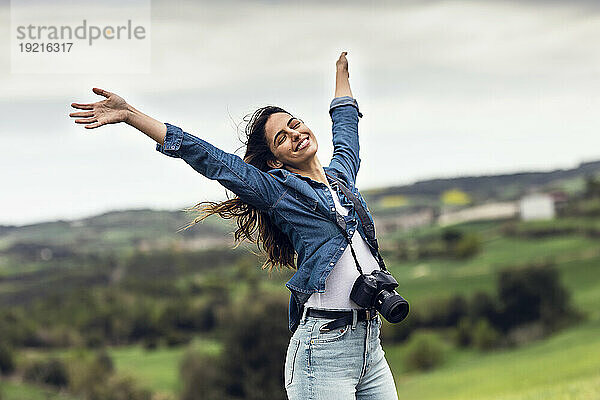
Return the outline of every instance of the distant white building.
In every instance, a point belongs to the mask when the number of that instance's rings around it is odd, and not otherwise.
[[[513,218],[518,214],[518,205],[514,202],[495,202],[471,207],[456,211],[448,212],[443,212],[438,218],[438,225],[445,226],[471,221],[484,220],[493,220]]]
[[[555,208],[554,199],[552,195],[544,193],[535,193],[524,196],[519,202],[520,215],[522,220],[551,219],[555,218]]]

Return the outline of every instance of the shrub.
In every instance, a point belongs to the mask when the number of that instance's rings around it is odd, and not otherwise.
[[[84,392],[81,393],[85,400],[152,400],[152,395],[150,391],[145,389],[139,388],[135,381],[132,377],[126,376],[112,375],[105,380],[98,380],[90,382],[90,386],[86,387]]]
[[[69,382],[69,378],[65,364],[60,359],[49,359],[47,360],[38,360],[33,362],[26,367],[24,371],[24,379],[31,382],[47,384],[50,385],[60,387],[66,386]]]
[[[115,369],[113,361],[106,349],[102,349],[96,354],[95,362],[99,369],[107,374],[113,373]]]
[[[448,298],[432,298],[428,299],[425,305],[420,309],[428,311],[422,311],[415,315],[416,319],[418,319],[418,326],[423,327],[428,327],[432,328],[456,326],[459,320],[468,313],[468,304],[465,298],[461,295],[455,295]]]
[[[148,337],[143,340],[142,344],[145,350],[155,350],[158,346],[158,338],[154,337]]]
[[[62,326],[49,326],[42,329],[38,330],[37,335],[41,342],[44,348],[61,348],[74,347],[83,344],[83,341],[79,333],[70,327]]]
[[[96,396],[90,398],[89,400],[152,400],[152,395],[150,391],[145,389],[139,388],[134,379],[127,376],[112,375],[107,381],[105,386],[101,389],[99,391]]]
[[[444,360],[444,346],[440,339],[437,335],[429,333],[417,332],[412,335],[407,347],[407,352],[404,361],[408,370],[422,370],[420,371],[430,370],[442,364]]]
[[[472,340],[474,347],[480,350],[488,350],[498,346],[500,339],[500,335],[490,324],[487,320],[483,319],[479,319],[473,327],[472,334]]]
[[[99,391],[99,387],[105,386],[107,380],[114,373],[114,366],[112,360],[106,351],[103,349],[97,352],[92,358],[89,352],[79,353],[79,356],[70,360],[69,365],[69,387],[71,391],[76,394],[81,395],[87,400],[94,398],[95,394]]]
[[[462,239],[464,235],[463,232],[455,228],[447,228],[443,230],[442,234],[442,238],[447,245],[448,247],[452,247]]]
[[[189,343],[191,339],[191,335],[176,331],[170,331],[165,334],[165,342],[168,347],[173,347]]]
[[[5,375],[11,374],[14,371],[15,367],[14,355],[12,349],[8,345],[4,343],[0,343],[0,374]]]
[[[406,319],[399,323],[393,324],[386,321],[383,322],[380,335],[382,342],[391,344],[403,342],[408,339],[412,332],[415,330],[418,319],[415,312],[411,311],[410,312]]]
[[[106,351],[102,349],[95,354],[92,358],[88,357],[89,353],[82,353],[76,358],[70,360],[70,381],[69,386],[70,392],[86,400],[151,400],[151,393],[147,390],[139,388],[132,377],[124,376],[119,376],[114,374],[114,366],[112,360]]]
[[[468,307],[468,313],[469,317],[473,322],[483,318],[489,321],[495,321],[498,316],[498,300],[491,295],[482,291],[478,291],[471,296]]]
[[[475,234],[467,234],[459,240],[453,248],[453,255],[457,258],[461,259],[465,259],[473,256],[477,254],[481,247],[481,241],[479,237]]]
[[[438,257],[442,257],[446,256],[447,252],[447,248],[445,243],[441,240],[431,239],[433,240],[423,241],[419,242],[416,251],[416,257],[412,257],[418,259],[422,259]]]
[[[501,271],[498,282],[498,297],[501,309],[501,317],[498,322],[500,328],[505,332],[514,327],[523,324],[539,320],[547,326],[553,326],[558,324],[564,319],[574,314],[570,304],[569,294],[560,281],[558,271],[551,265],[544,265],[538,266],[534,265],[523,268],[509,269]]]
[[[588,173],[585,178],[585,187],[584,198],[600,198],[600,177],[592,174]]]
[[[469,318],[463,317],[459,322],[454,333],[454,341],[456,345],[461,347],[465,347],[470,345],[472,340],[472,331],[473,327],[471,322]]]
[[[184,356],[180,365],[180,373],[184,384],[182,392],[180,396],[180,400],[195,400],[199,399],[208,400],[222,400],[227,399],[225,382],[223,378],[226,372],[223,368],[220,357],[213,355],[208,355],[194,351],[188,350]]]
[[[95,349],[96,348],[100,348],[105,345],[105,340],[104,335],[100,332],[93,332],[95,333],[88,334],[88,335],[85,339],[85,345],[89,348]]]

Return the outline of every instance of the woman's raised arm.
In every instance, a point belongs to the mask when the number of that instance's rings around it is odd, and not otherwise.
[[[272,176],[245,162],[237,155],[226,152],[172,124],[164,123],[142,113],[126,103],[124,99],[113,93],[94,87],[93,92],[107,99],[94,103],[83,104],[77,103],[72,103],[73,107],[87,111],[71,113],[71,117],[79,118],[74,121],[79,124],[86,124],[84,128],[93,129],[108,124],[124,122],[136,128],[157,142],[156,150],[168,156],[182,159],[195,170],[210,179],[217,181],[237,195],[245,202],[263,210],[269,210],[281,194],[282,187]]]
[[[332,120],[332,128],[334,152],[329,167],[344,173],[353,186],[360,166],[358,128],[358,123],[359,119],[362,115],[359,110],[357,101],[353,98],[350,88],[348,68],[348,62],[346,58],[347,52],[342,52],[336,63],[336,81],[335,96],[331,103],[329,112]]]
[[[349,81],[348,62],[346,56],[348,52],[342,52],[339,58],[336,63],[336,85],[334,98],[346,96],[352,97],[352,93],[350,87]]]

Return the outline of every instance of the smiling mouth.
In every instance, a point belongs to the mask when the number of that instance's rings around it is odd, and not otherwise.
[[[300,141],[296,149],[296,151],[298,151],[308,146],[309,142],[309,138],[308,137]]]

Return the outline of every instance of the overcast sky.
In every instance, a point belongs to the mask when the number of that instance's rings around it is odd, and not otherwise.
[[[90,131],[74,124],[68,116],[71,102],[89,102],[101,100],[90,91],[94,85],[117,93],[140,110],[233,152],[240,146],[234,125],[247,113],[264,104],[280,104],[305,120],[319,139],[319,159],[327,165],[332,151],[328,106],[334,91],[335,61],[342,50],[348,51],[351,87],[364,115],[360,122],[362,164],[357,183],[360,189],[411,183],[422,179],[574,167],[580,162],[600,159],[600,49],[600,9],[591,1],[526,1],[304,2],[292,3],[280,1],[152,2],[151,49],[151,74],[10,74],[10,8],[6,0],[0,2],[0,131],[1,155],[0,224],[20,224],[82,217],[114,209],[146,207],[175,209],[191,205],[202,200],[226,198],[224,189],[193,171],[185,162],[155,152],[155,142],[126,125],[113,125]]]

